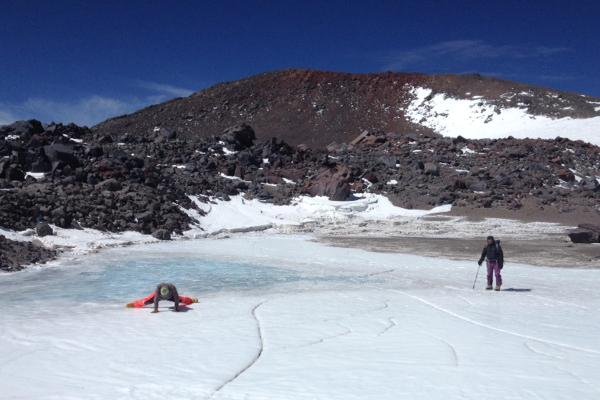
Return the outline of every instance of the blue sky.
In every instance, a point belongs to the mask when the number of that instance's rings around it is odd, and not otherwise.
[[[29,118],[91,126],[108,118],[199,91],[224,81],[232,81],[273,70],[299,68],[356,73],[373,73],[387,71],[428,73],[473,73],[600,97],[600,2],[584,0],[574,2],[553,0],[457,1],[287,1],[191,1],[172,0],[166,1],[0,0],[0,124]]]

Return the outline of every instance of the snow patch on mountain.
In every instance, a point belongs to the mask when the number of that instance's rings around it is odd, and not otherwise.
[[[528,138],[553,139],[557,137],[567,137],[573,140],[581,140],[600,146],[600,117],[582,119],[564,118],[556,119],[528,114],[526,109],[517,107],[501,108],[478,96],[468,99],[456,99],[442,93],[433,94],[431,89],[420,87],[414,87],[411,91],[414,98],[407,108],[405,114],[408,121],[427,127],[444,136],[453,137],[461,136],[470,139],[477,139],[488,138],[493,139],[511,137],[521,139]]]

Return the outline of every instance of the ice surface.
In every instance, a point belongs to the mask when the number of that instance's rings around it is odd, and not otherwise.
[[[597,399],[600,395],[600,366],[598,270],[576,270],[509,264],[503,269],[504,292],[483,291],[485,275],[481,269],[475,291],[471,289],[477,264],[396,254],[371,253],[355,249],[329,247],[310,241],[310,237],[249,234],[229,239],[205,239],[107,249],[99,253],[46,268],[34,268],[1,277],[0,302],[2,306],[0,378],[3,399],[157,399],[161,398],[206,399],[532,399]],[[147,296],[159,281],[175,282],[183,295],[199,297],[201,302],[187,307],[184,312],[151,314],[149,309],[125,309],[124,303]],[[161,301],[161,311],[168,311],[171,303]]]

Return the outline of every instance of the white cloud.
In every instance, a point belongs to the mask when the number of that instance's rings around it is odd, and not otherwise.
[[[23,120],[36,119],[45,123],[56,122],[68,123],[73,122],[79,125],[83,125],[92,126],[109,118],[132,112],[148,104],[143,101],[135,99],[131,101],[126,101],[93,95],[89,97],[75,101],[69,102],[51,99],[37,98],[30,98],[20,104],[14,104],[0,103],[0,124],[9,124],[17,120]]]
[[[576,78],[575,77],[571,75],[540,75],[539,78],[548,81],[561,82],[572,81]]]
[[[179,88],[171,85],[158,83],[154,82],[150,82],[138,80],[136,81],[136,85],[142,88],[147,89],[151,91],[157,92],[171,97],[186,97],[195,92],[189,89]]]
[[[96,95],[70,103],[37,98],[27,100],[24,104],[25,108],[37,114],[45,116],[45,120],[54,120],[66,123],[73,122],[80,125],[86,125],[91,126],[108,118],[134,111],[139,104],[134,104],[116,99],[101,97]]]
[[[9,111],[1,109],[1,108],[5,108],[0,103],[0,125],[10,124],[16,120],[17,118],[12,114]]]
[[[0,124],[9,124],[17,120],[37,119],[45,123],[54,122],[68,123],[73,122],[78,125],[93,126],[110,118],[131,113],[148,106],[161,103],[176,97],[182,97],[189,96],[194,91],[175,87],[170,85],[150,82],[137,81],[136,86],[152,91],[151,95],[122,98],[116,98],[93,95],[74,101],[64,101],[46,98],[30,98],[20,104],[0,103]]]
[[[407,68],[418,68],[432,63],[436,63],[442,61],[444,65],[451,65],[455,63],[473,62],[477,60],[485,60],[487,61],[495,59],[516,60],[530,58],[545,57],[565,52],[570,51],[568,48],[560,47],[545,47],[515,46],[508,45],[502,46],[494,46],[486,43],[480,40],[456,40],[454,41],[446,41],[431,45],[413,49],[393,52],[384,57],[388,70],[403,70]]]

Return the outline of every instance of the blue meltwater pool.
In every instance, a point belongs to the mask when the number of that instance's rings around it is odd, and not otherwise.
[[[333,285],[339,283],[352,284],[348,278],[334,275],[318,275],[276,266],[245,262],[238,256],[215,258],[194,247],[194,242],[184,242],[133,246],[103,250],[99,253],[71,259],[40,267],[33,267],[21,272],[0,277],[0,298],[6,302],[62,302],[66,304],[87,303],[126,303],[146,297],[154,291],[159,282],[170,282],[176,285],[181,296],[200,297],[220,292],[254,292],[268,290],[289,290],[314,284]]]

